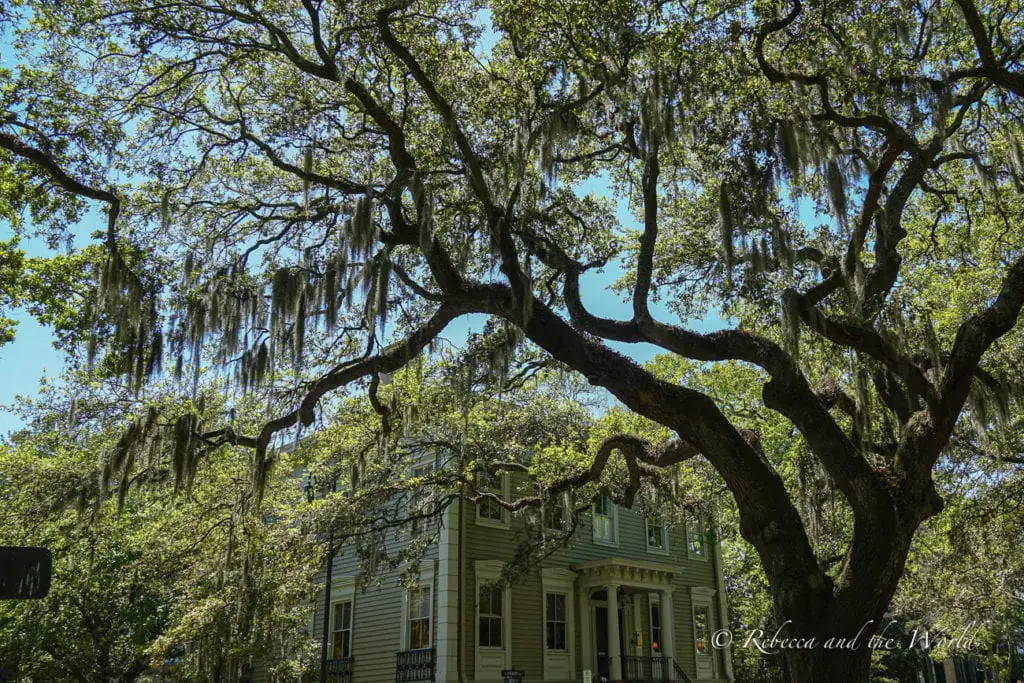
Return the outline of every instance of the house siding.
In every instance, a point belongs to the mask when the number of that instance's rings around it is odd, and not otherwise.
[[[348,577],[357,579],[353,597],[353,621],[352,648],[354,681],[394,681],[397,654],[401,649],[402,630],[405,626],[404,598],[405,592],[400,580],[406,567],[383,571],[377,575],[358,580],[361,576],[359,560],[351,546],[345,546],[335,555],[331,584]],[[432,605],[432,644],[436,644],[438,619],[437,602],[437,567],[438,549],[436,544],[429,549],[420,565],[420,572],[429,571],[432,576],[430,581]],[[324,619],[323,594],[321,590],[312,625],[313,637],[320,641],[322,637]],[[397,553],[408,544],[408,532],[402,530],[396,538],[388,543],[388,552]],[[316,576],[317,583],[323,586],[326,573],[325,569]],[[339,597],[332,591],[332,603]]]

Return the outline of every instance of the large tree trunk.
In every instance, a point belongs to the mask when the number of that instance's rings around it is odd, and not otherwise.
[[[782,625],[775,643],[769,642],[765,649],[779,650],[785,659],[792,683],[866,683],[869,679],[872,650],[879,646],[871,642],[877,633],[900,580],[914,533],[922,521],[940,510],[942,506],[929,482],[918,488],[916,496],[893,497],[895,518],[899,521],[887,532],[882,525],[861,522],[856,525],[850,552],[835,580],[827,577],[822,587],[819,577],[792,574],[769,576],[777,621]],[[894,519],[881,510],[877,510],[879,520]],[[900,642],[897,647],[909,647],[909,642]],[[776,634],[766,634],[766,639],[770,639]]]
[[[844,649],[836,649],[794,650],[787,652],[786,661],[790,682],[795,683],[861,683],[869,681],[869,674],[871,658],[871,652],[865,644],[854,650]]]

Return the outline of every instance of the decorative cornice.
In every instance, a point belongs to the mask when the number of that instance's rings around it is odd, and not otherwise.
[[[570,566],[578,575],[581,587],[595,586],[611,583],[627,586],[670,586],[678,568],[668,564],[613,557],[580,563]]]

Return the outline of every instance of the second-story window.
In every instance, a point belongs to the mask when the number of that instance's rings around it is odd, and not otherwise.
[[[477,504],[477,521],[491,525],[506,525],[506,509],[496,500],[489,497],[480,500]],[[504,486],[504,474],[500,473],[482,473],[478,480],[478,489],[480,493],[489,493],[503,499],[505,495]]]
[[[668,538],[667,529],[663,522],[655,517],[646,517],[647,546],[647,550],[653,552],[667,552],[668,548]]]
[[[501,586],[496,583],[486,583],[480,585],[479,600],[479,615],[478,619],[479,647],[489,647],[500,648],[504,645],[502,639],[503,623],[503,592]]]
[[[352,601],[336,602],[333,606],[333,616],[332,655],[334,659],[351,657],[352,613]]]
[[[686,531],[689,557],[706,559],[706,551],[704,527],[702,518],[699,516],[688,516],[686,524]]]
[[[409,635],[408,648],[413,650],[418,649],[429,648],[431,644],[431,589],[427,586],[421,586],[409,591],[408,631]]]
[[[419,517],[429,510],[431,492],[428,486],[420,485],[410,494],[409,501],[409,515],[412,519],[411,527],[414,535],[422,531],[426,528],[426,519]],[[414,468],[412,473],[413,477],[417,479],[429,476],[433,470],[432,464],[428,463]]]
[[[595,541],[606,543],[616,543],[615,517],[616,513],[614,504],[608,495],[603,494],[595,500],[593,507],[593,536]]]
[[[547,502],[544,507],[544,528],[559,532],[565,532],[568,528],[568,511],[566,501],[560,496],[552,500]]]

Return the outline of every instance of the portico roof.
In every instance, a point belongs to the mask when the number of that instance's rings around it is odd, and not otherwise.
[[[670,564],[613,557],[572,564],[571,569],[577,573],[580,587],[584,588],[612,584],[635,587],[669,587],[675,574],[679,568]]]

